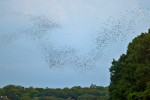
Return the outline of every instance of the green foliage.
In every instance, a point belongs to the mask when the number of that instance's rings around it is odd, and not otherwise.
[[[20,100],[31,100],[30,95],[29,97],[30,94],[29,93],[25,93],[21,96]]]
[[[114,60],[113,59],[112,65],[110,69],[111,78],[110,88],[109,86],[110,94],[110,99],[113,100],[150,100],[146,98],[149,98],[150,94],[149,88],[150,86],[150,29],[148,33],[143,33],[139,36],[134,39],[133,39],[132,43],[129,43],[128,47],[127,54],[122,54],[118,61]]]
[[[4,90],[0,88],[0,96],[2,96],[6,93],[5,92]]]
[[[66,88],[62,89],[56,88],[58,89],[44,88],[35,88],[31,87],[27,88],[21,87],[23,86],[8,85],[1,89],[0,88],[0,92],[1,96],[9,96],[7,97],[11,100],[84,100],[84,98],[88,98],[88,100],[107,100],[109,96],[109,94],[108,87],[97,86],[92,84],[90,87],[87,87],[83,88],[79,86],[75,86],[71,88]]]
[[[8,95],[8,99],[9,98],[12,100],[18,100],[20,98],[18,98],[20,94],[18,89],[19,88],[13,85],[9,85],[7,86],[6,86],[2,89],[6,92],[4,93],[7,97]]]
[[[44,97],[40,97],[39,100],[65,100],[63,99],[52,96],[46,96]]]
[[[107,100],[109,98],[105,96],[96,96],[87,94],[83,94],[85,95],[79,96],[77,100]]]

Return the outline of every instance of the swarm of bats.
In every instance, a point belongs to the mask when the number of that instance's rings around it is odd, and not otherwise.
[[[117,39],[121,39],[123,41],[125,40],[127,36],[134,32],[134,26],[138,23],[144,20],[144,16],[146,16],[150,17],[150,13],[146,13],[145,10],[148,11],[150,10],[149,8],[146,9],[141,7],[139,9],[132,11],[126,11],[122,13],[120,13],[119,18],[115,19],[117,18],[110,16],[104,23],[100,23],[100,30],[98,30],[96,39],[95,40],[96,47],[92,49],[89,53],[85,53],[84,55],[80,55],[78,50],[77,50],[73,47],[68,47],[66,46],[58,48],[55,48],[55,44],[52,44],[48,42],[46,44],[41,43],[41,51],[42,51],[45,62],[49,65],[50,68],[62,68],[65,66],[73,66],[80,69],[85,70],[91,69],[91,68],[95,67],[95,63],[100,60],[103,54],[105,53],[104,48],[109,47],[111,48],[110,44],[116,43],[114,42],[119,40]],[[29,20],[27,27],[22,27],[17,31],[13,33],[0,33],[0,48],[1,48],[8,45],[18,38],[21,38],[21,36],[25,36],[35,41],[38,40],[38,41],[44,39],[43,37],[52,32],[51,31],[51,30],[60,28],[63,27],[55,22],[55,21],[48,17],[44,15],[40,16],[27,15],[23,17],[25,18],[23,19]],[[125,17],[129,15],[130,13],[130,18]]]

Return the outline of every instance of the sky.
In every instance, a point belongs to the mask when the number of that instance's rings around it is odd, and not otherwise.
[[[60,88],[78,86],[87,87],[93,84],[101,86],[108,86],[110,82],[110,76],[109,69],[111,66],[111,62],[115,59],[117,60],[121,54],[126,53],[127,48],[128,44],[132,41],[132,39],[139,35],[143,32],[147,32],[150,27],[150,6],[150,0],[82,0],[0,0],[0,88],[9,84],[19,85],[27,87],[31,86],[35,87],[39,87]]]

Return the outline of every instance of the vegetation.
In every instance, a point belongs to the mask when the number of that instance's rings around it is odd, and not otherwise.
[[[118,61],[114,60],[113,59],[112,65],[110,69],[111,77],[111,81],[109,89],[110,91],[110,100],[150,100],[150,28],[148,32],[149,33],[143,33],[139,36],[134,39],[133,39],[132,43],[129,43],[128,47],[127,52],[126,54],[122,54]]]
[[[31,87],[27,88],[21,86],[9,85],[6,86],[0,89],[0,97],[3,96],[7,96],[9,100],[107,100],[109,97],[109,91],[108,87],[97,86],[92,84],[90,87],[85,87],[83,88],[79,86],[77,86],[70,88],[66,88],[62,89],[58,88],[57,89],[45,88],[35,88]]]

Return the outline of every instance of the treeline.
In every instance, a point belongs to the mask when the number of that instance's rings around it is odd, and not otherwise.
[[[61,89],[59,88],[55,89],[49,88],[34,88],[32,87],[26,88],[22,86],[8,85],[2,88],[0,88],[0,95],[1,99],[0,100],[107,100],[109,97],[109,91],[108,87],[97,86],[92,84],[90,87],[85,87],[83,88],[79,86],[71,87],[73,88],[65,88]]]
[[[118,61],[114,60],[113,59],[112,65],[110,69],[111,77],[111,81],[109,89],[110,91],[110,100],[150,100],[150,28],[148,32],[149,33],[143,33],[139,36],[134,39],[133,40],[128,46],[127,52],[126,54],[122,54]]]

